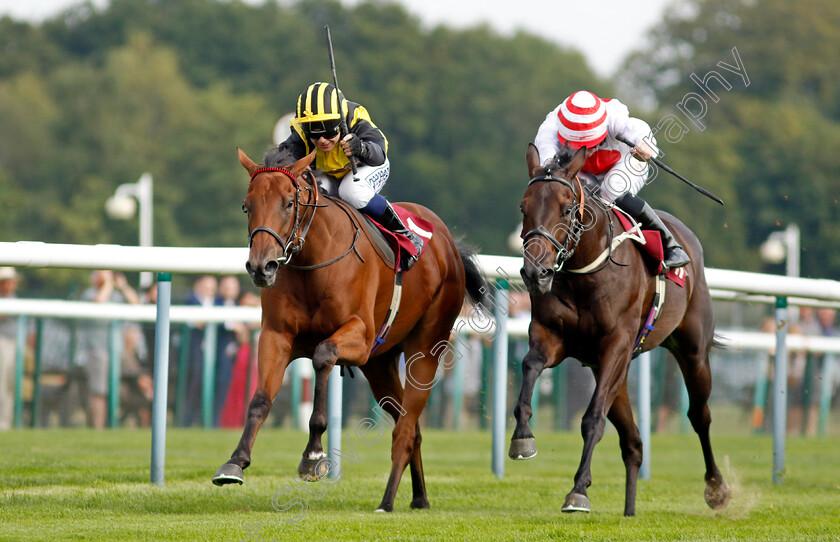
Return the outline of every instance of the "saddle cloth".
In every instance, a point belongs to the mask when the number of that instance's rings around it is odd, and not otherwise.
[[[404,263],[411,256],[421,256],[432,237],[434,229],[433,224],[398,205],[391,204],[395,211],[406,226],[424,241],[423,246],[418,255],[413,243],[405,235],[397,234],[385,228],[380,224],[337,198],[330,198],[338,204],[343,206],[356,217],[361,228],[384,263],[390,267],[396,272],[405,267]]]
[[[650,266],[655,275],[661,274],[663,267],[662,263],[664,256],[664,249],[661,236],[658,230],[640,230],[644,240],[634,237],[633,239],[643,254],[649,257]],[[673,269],[669,269],[665,277],[681,287],[684,287],[687,275],[686,266]],[[615,208],[613,210],[625,232],[629,232],[635,228],[638,233],[640,226],[631,222],[629,218],[619,209]]]

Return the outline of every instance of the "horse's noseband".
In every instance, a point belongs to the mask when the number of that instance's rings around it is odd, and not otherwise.
[[[523,242],[527,243],[528,239],[538,235],[547,239],[555,248],[557,252],[553,268],[555,272],[561,270],[563,266],[574,254],[584,228],[579,217],[582,217],[582,203],[578,204],[578,197],[571,182],[562,178],[546,175],[533,178],[529,182],[529,186],[537,182],[557,182],[569,188],[575,200],[575,207],[578,213],[573,213],[570,221],[567,235],[564,243],[560,243],[552,234],[542,227],[534,229],[526,233],[523,238]]]

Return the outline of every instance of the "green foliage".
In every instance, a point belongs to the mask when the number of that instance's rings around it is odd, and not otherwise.
[[[245,226],[239,209],[246,178],[234,155],[237,145],[258,160],[268,145],[275,119],[291,109],[301,90],[313,80],[331,80],[322,27],[331,25],[340,83],[350,99],[364,103],[389,138],[392,173],[386,192],[394,201],[416,201],[436,211],[457,234],[493,253],[507,253],[506,238],[519,222],[518,203],[525,188],[524,150],[545,114],[573,89],[586,87],[609,93],[608,86],[595,78],[579,52],[566,50],[524,33],[506,39],[483,27],[456,32],[442,26],[426,32],[400,5],[369,1],[348,9],[335,0],[319,0],[286,4],[268,2],[261,6],[206,0],[115,0],[103,11],[84,3],[37,27],[1,20],[5,46],[27,49],[24,57],[0,62],[0,121],[13,128],[0,134],[0,184],[4,189],[2,240],[36,239],[50,242],[135,244],[136,223],[105,217],[103,206],[118,184],[135,181],[146,170],[154,175],[155,244],[182,246],[242,246]],[[31,288],[51,287],[37,280]]]
[[[258,160],[268,146],[275,119],[292,109],[298,93],[314,80],[331,80],[322,27],[331,25],[340,85],[349,98],[366,105],[389,139],[392,174],[385,191],[390,200],[420,202],[438,213],[454,232],[489,253],[510,254],[506,239],[519,223],[518,203],[525,188],[524,151],[546,113],[572,91],[583,88],[633,104],[632,97],[653,97],[659,108],[648,113],[635,106],[630,110],[653,125],[667,114],[682,115],[676,106],[688,92],[699,92],[688,76],[718,70],[733,85],[730,91],[717,87],[720,100],[709,104],[702,131],[681,116],[691,132],[675,144],[659,139],[668,164],[728,202],[722,209],[663,172],[641,195],[684,220],[702,239],[709,265],[761,270],[757,248],[769,232],[795,221],[803,230],[803,272],[815,276],[837,276],[840,257],[831,250],[840,240],[832,179],[838,170],[838,153],[824,152],[838,142],[840,102],[833,56],[840,45],[840,6],[826,0],[792,4],[778,0],[692,0],[674,7],[653,35],[653,47],[630,57],[627,70],[615,78],[623,93],[593,74],[579,51],[563,48],[526,32],[503,38],[484,25],[459,31],[443,26],[426,29],[400,6],[384,0],[372,0],[348,7],[336,0],[268,2],[258,6],[217,0],[114,0],[103,10],[85,2],[37,26],[0,18],[0,46],[6,53],[0,61],[0,240],[32,239],[50,242],[134,244],[137,224],[106,217],[103,204],[119,184],[134,181],[145,171],[152,173],[155,185],[155,243],[160,245],[242,246],[244,222],[239,209],[246,178],[234,155],[237,145]],[[749,86],[716,63],[732,63],[735,46],[749,75]],[[796,46],[764,36],[797,35]],[[28,286],[60,289],[65,285],[36,283]]]
[[[694,212],[676,212],[701,235],[711,265],[761,271],[758,248],[771,232],[796,222],[802,232],[802,275],[840,279],[840,258],[834,249],[840,241],[836,224],[840,215],[836,194],[836,177],[840,169],[836,149],[840,139],[840,73],[836,68],[836,52],[840,47],[840,4],[827,0],[810,0],[793,3],[780,0],[691,0],[674,5],[652,36],[652,46],[631,56],[622,75],[639,94],[653,93],[660,107],[655,115],[676,114],[692,132],[676,144],[662,144],[671,165],[697,183],[724,198],[728,207],[714,210],[694,194],[681,196],[695,200]],[[708,108],[700,129],[677,108],[692,93],[702,98]],[[669,210],[684,207],[679,197],[659,180],[652,201]],[[690,76],[702,79],[713,72],[724,78],[730,88],[717,79],[706,82],[719,101],[703,92]],[[747,73],[747,81],[723,67],[721,62],[733,67],[739,62]],[[699,113],[698,101],[687,106]]]

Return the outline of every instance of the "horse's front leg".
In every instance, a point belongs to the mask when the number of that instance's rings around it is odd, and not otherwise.
[[[273,400],[282,385],[285,370],[290,361],[291,347],[291,336],[264,328],[260,334],[258,349],[258,382],[254,395],[249,404],[245,426],[239,442],[230,459],[220,467],[212,481],[217,485],[236,483],[242,484],[244,480],[243,470],[249,466],[251,461],[250,456],[257,433],[270,412]]]
[[[514,414],[516,421],[516,426],[511,441],[509,452],[509,457],[515,460],[523,460],[535,457],[537,453],[534,436],[529,423],[533,413],[531,402],[537,379],[542,372],[546,364],[546,358],[539,350],[530,349],[524,358],[522,364],[523,381],[518,399],[514,409]]]
[[[350,365],[361,365],[367,360],[368,351],[365,340],[366,327],[359,317],[354,317],[316,347],[312,360],[315,374],[314,378],[313,409],[309,424],[309,439],[298,468],[299,475],[306,481],[317,481],[328,473],[329,467],[326,461],[321,461],[328,455],[323,451],[322,436],[327,427],[327,414],[326,410],[328,375],[340,358]]]
[[[529,331],[530,341],[530,348],[523,360],[522,365],[523,382],[514,411],[516,423],[509,451],[509,457],[515,460],[525,460],[536,456],[537,452],[534,436],[529,425],[533,412],[531,403],[537,379],[546,367],[556,366],[562,359],[562,344],[551,334],[537,323],[533,322]]]
[[[566,498],[562,508],[562,512],[591,511],[586,489],[591,485],[591,462],[595,446],[603,436],[607,413],[611,408],[614,401],[625,378],[631,355],[630,338],[607,338],[605,347],[601,349],[599,367],[594,369],[596,384],[592,399],[583,416],[581,423],[581,431],[584,442],[580,465],[575,475],[573,488]]]

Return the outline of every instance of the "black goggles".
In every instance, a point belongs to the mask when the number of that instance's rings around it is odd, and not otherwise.
[[[316,140],[322,137],[329,140],[339,134],[340,128],[338,121],[317,121],[315,122],[304,123],[304,130],[308,137]]]

